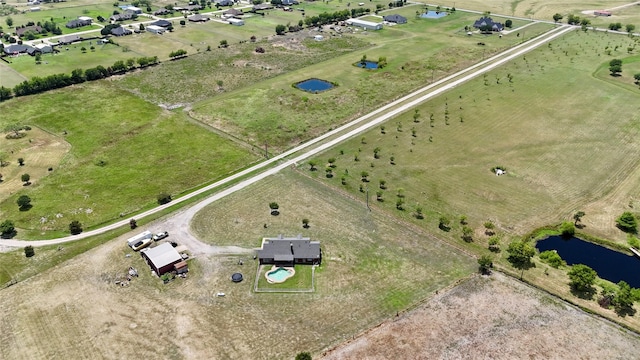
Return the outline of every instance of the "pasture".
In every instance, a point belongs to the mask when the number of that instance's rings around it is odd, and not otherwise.
[[[58,164],[52,165],[54,171],[42,178],[31,176],[33,184],[11,194],[0,203],[0,218],[13,220],[19,228],[24,230],[18,237],[47,237],[45,230],[66,231],[71,220],[78,220],[89,228],[155,205],[157,195],[163,192],[176,195],[186,190],[220,178],[257,160],[257,156],[189,121],[183,113],[166,111],[118,89],[104,81],[51,92],[34,97],[24,97],[4,102],[0,106],[2,114],[1,127],[14,123],[39,127],[71,145],[71,149]],[[23,193],[31,197],[33,208],[28,211],[19,211],[15,201]],[[15,164],[18,153],[10,155],[9,161]],[[6,178],[8,183],[14,179]]]
[[[481,0],[457,0],[455,3],[456,8],[463,9],[472,9],[480,11],[487,11],[497,14],[509,15],[535,19],[552,21],[552,17],[556,12],[564,15],[566,21],[566,15],[571,14],[582,16],[581,12],[585,10],[597,10],[608,9],[628,4],[633,1],[621,0],[600,0],[590,1],[586,6],[584,0],[566,0],[561,2],[549,1],[524,0],[520,1],[500,0],[488,2]]]
[[[0,306],[13,316],[1,317],[0,328],[5,329],[0,355],[9,358],[82,357],[90,353],[94,356],[128,358],[136,356],[157,356],[165,358],[290,358],[300,351],[319,352],[330,345],[350,339],[352,335],[416,304],[474,271],[476,266],[474,260],[410,226],[398,226],[397,220],[380,213],[367,211],[361,202],[344,196],[336,196],[335,191],[290,170],[269,178],[209,207],[208,211],[224,211],[224,206],[249,218],[259,218],[268,212],[267,205],[257,206],[250,199],[255,192],[280,201],[283,214],[294,210],[291,204],[319,213],[311,217],[311,230],[318,234],[323,250],[323,264],[316,272],[316,292],[303,294],[253,293],[256,264],[249,256],[200,256],[190,261],[190,273],[186,279],[178,279],[166,285],[150,274],[146,265],[139,256],[125,257],[130,252],[124,243],[124,236],[87,252],[48,272],[3,290],[0,294]],[[130,265],[136,267],[141,275],[125,288],[113,283]],[[269,236],[281,231],[292,232],[301,227],[298,219],[285,227],[265,229],[259,224],[263,236]],[[246,279],[236,285],[229,278],[233,272],[242,272]],[[34,296],[43,289],[47,289],[47,296]],[[252,231],[247,233],[245,243],[250,243]],[[253,238],[253,247],[260,243],[260,238]],[[215,297],[217,292],[224,292],[226,297]],[[244,260],[244,265],[238,265],[238,259]],[[82,342],[69,339],[88,339]]]

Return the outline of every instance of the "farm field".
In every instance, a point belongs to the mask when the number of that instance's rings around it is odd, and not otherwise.
[[[488,277],[474,277],[446,292],[442,292],[418,308],[386,322],[381,326],[367,331],[318,358],[328,360],[410,358],[430,359],[441,358],[490,358],[494,359],[551,358],[634,358],[640,349],[640,343],[638,335],[620,328],[606,321],[589,315],[545,293],[498,273]]]
[[[254,192],[263,193],[280,200],[283,214],[292,211],[290,204],[296,202],[319,214],[310,217],[310,229],[327,230],[320,239],[323,249],[323,265],[316,270],[316,292],[304,294],[252,293],[257,263],[249,256],[199,256],[190,261],[190,276],[165,285],[151,275],[140,256],[124,257],[128,253],[123,236],[78,256],[61,266],[0,291],[0,306],[13,315],[0,318],[0,327],[5,335],[1,338],[0,356],[13,359],[62,357],[75,358],[87,355],[109,358],[130,358],[135,356],[171,358],[254,358],[259,359],[290,358],[300,351],[320,352],[323,348],[346,339],[363,329],[377,323],[475,271],[475,260],[409,226],[399,226],[396,220],[378,212],[368,212],[360,201],[336,195],[333,190],[290,170],[247,189],[250,193],[233,195],[240,201],[225,200],[214,207],[229,205],[251,218],[260,218],[269,209],[243,201]],[[266,229],[260,224],[261,236],[252,239],[253,247],[258,246],[263,236],[277,235],[280,230],[293,235],[296,227],[302,230],[299,219],[288,228],[271,226]],[[136,267],[140,274],[127,288],[113,283],[130,266]],[[238,284],[232,283],[229,277],[235,272],[242,272],[246,280]],[[215,297],[217,292],[224,292],[226,297]],[[48,296],[36,296],[44,289]],[[161,228],[161,221],[151,227]],[[32,261],[38,262],[37,251]]]
[[[181,112],[173,113],[143,101],[105,82],[81,85],[32,97],[23,97],[0,104],[0,112],[7,115],[0,120],[1,128],[14,124],[38,127],[55,136],[58,140],[70,144],[71,150],[59,163],[43,165],[41,169],[33,169],[31,180],[32,184],[12,193],[3,191],[0,206],[0,218],[13,220],[18,228],[28,230],[19,236],[51,236],[40,231],[67,231],[70,220],[78,220],[89,228],[155,205],[158,194],[165,192],[175,196],[186,190],[220,178],[257,160],[257,156],[231,142],[192,123]],[[32,200],[33,208],[28,211],[18,211],[15,200],[21,195],[28,195]],[[18,157],[22,156],[29,161],[29,148],[7,154],[7,160],[16,166]],[[17,180],[7,175],[4,179],[8,186]],[[39,151],[56,151],[50,146]],[[48,167],[54,168],[44,176]],[[3,140],[3,145],[13,140]]]
[[[434,22],[425,19],[410,21],[405,27],[399,26],[361,36],[377,46],[344,55],[232,92],[197,103],[193,107],[192,116],[210,125],[224,130],[253,144],[268,143],[271,148],[280,151],[313,137],[419,87],[522,41],[516,32],[502,38],[488,36],[468,37],[464,31],[464,26],[471,24],[477,15],[458,13]],[[317,78],[336,83],[337,87],[319,94],[313,94],[293,88],[292,84],[309,78]],[[385,68],[377,71],[363,70],[353,65],[364,56],[375,61],[385,56],[388,64]],[[527,39],[551,28],[549,24],[536,24],[527,28]],[[313,47],[323,43],[306,39],[306,47]],[[482,39],[483,46],[477,45],[478,38]],[[400,53],[401,57],[393,56]]]

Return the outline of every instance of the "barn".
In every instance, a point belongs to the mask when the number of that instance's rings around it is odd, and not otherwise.
[[[345,22],[350,25],[356,27],[360,27],[367,30],[379,30],[383,28],[383,24],[382,23],[378,23],[357,19],[349,19]]]
[[[154,272],[159,276],[171,271],[175,270],[175,265],[183,260],[181,256],[170,243],[163,243],[153,248],[149,248],[141,251],[141,255]]]

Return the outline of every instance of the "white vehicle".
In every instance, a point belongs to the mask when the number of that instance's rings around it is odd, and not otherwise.
[[[154,241],[158,241],[165,238],[169,236],[169,233],[166,231],[158,233],[154,235],[153,236],[152,238]]]
[[[136,244],[147,239],[152,239],[153,235],[150,231],[146,231],[144,232],[139,234],[128,239],[127,241],[127,245],[131,247],[133,249]]]

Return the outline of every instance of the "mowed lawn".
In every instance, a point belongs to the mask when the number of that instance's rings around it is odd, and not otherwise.
[[[2,117],[2,127],[14,123],[40,127],[72,145],[67,156],[44,178],[32,177],[33,185],[24,187],[13,194],[0,204],[0,218],[14,220],[18,228],[34,230],[67,230],[70,220],[79,220],[88,228],[154,205],[158,194],[165,192],[175,196],[183,191],[222,177],[256,160],[256,156],[226,140],[188,121],[181,112],[168,112],[118,89],[106,81],[77,86],[32,97],[24,97],[4,102],[0,106],[0,111],[7,116]],[[19,213],[15,200],[23,193],[31,197],[33,208]]]
[[[270,79],[196,104],[193,111],[195,117],[206,123],[223,129],[253,144],[268,143],[271,148],[278,151],[323,133],[337,125],[380,106],[410,91],[427,84],[455,70],[460,69],[521,41],[517,34],[513,33],[500,39],[496,36],[467,36],[463,30],[465,25],[472,24],[477,15],[459,12],[438,21],[412,18],[407,25],[389,28],[358,37],[376,45],[368,48],[333,57],[317,64]],[[317,95],[296,89],[291,85],[309,78],[318,78],[338,84],[335,88]],[[365,55],[371,60],[376,61],[381,57],[386,57],[389,66],[377,71],[364,70],[353,65]],[[548,29],[549,24],[527,27],[527,38]],[[301,44],[312,49],[322,43],[311,40],[306,40]],[[480,40],[485,46],[476,45]],[[332,36],[325,34],[328,39]]]
[[[447,216],[452,222],[453,229],[445,236],[462,243],[458,217],[467,215],[479,246],[487,246],[482,223],[492,220],[502,234],[521,235],[539,226],[570,220],[576,211],[585,210],[586,231],[624,243],[626,235],[615,228],[615,218],[624,211],[636,206],[635,193],[639,185],[638,179],[640,147],[636,141],[639,130],[636,105],[640,92],[632,80],[632,70],[624,71],[621,78],[608,76],[608,63],[613,57],[637,59],[637,55],[625,53],[630,38],[625,36],[588,32],[573,32],[501,67],[418,107],[417,123],[412,110],[384,124],[385,129],[376,128],[317,157],[318,171],[308,172],[309,165],[300,166],[309,174],[361,198],[366,195],[360,191],[361,184],[375,205],[431,231],[438,231],[439,216]],[[324,177],[329,158],[336,158],[333,179]],[[506,166],[507,175],[497,177],[491,170],[495,166]],[[426,220],[414,219],[418,206],[426,213]],[[605,51],[606,46],[619,48],[609,56]],[[402,202],[403,211],[395,209],[399,198]],[[380,180],[386,181],[386,189],[379,189]],[[366,172],[368,182],[362,182],[362,172]],[[374,200],[379,190],[383,201]],[[379,159],[373,156],[377,147]]]

